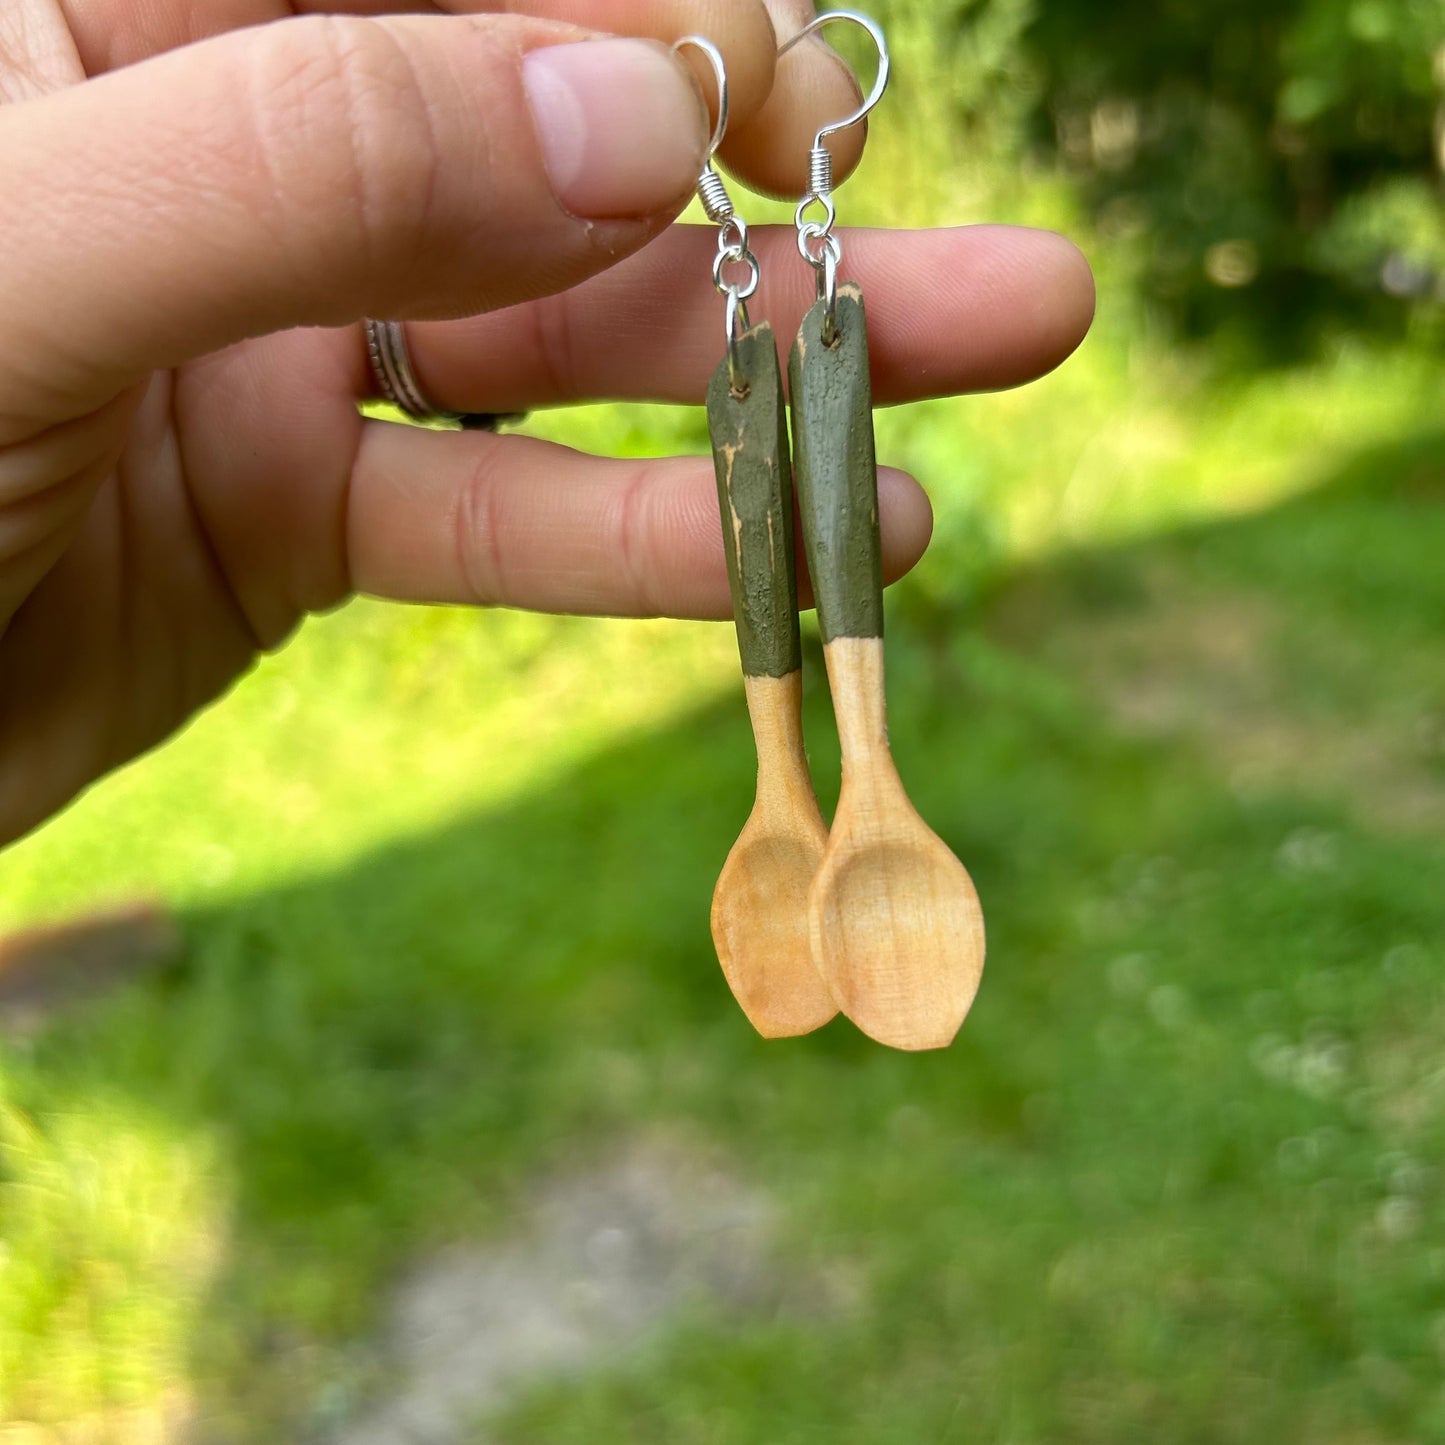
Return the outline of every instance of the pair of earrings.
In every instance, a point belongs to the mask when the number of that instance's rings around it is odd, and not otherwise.
[[[841,1011],[878,1042],[912,1051],[950,1044],[973,1001],[984,963],[984,929],[977,896],[965,868],[920,818],[906,796],[888,747],[884,690],[883,619],[877,480],[865,311],[860,287],[841,282],[829,136],[863,120],[880,101],[889,81],[889,53],[880,27],[855,11],[835,11],[816,18],[783,51],[835,20],[864,27],[879,50],[879,74],[872,93],[855,114],[818,131],[811,154],[809,188],[795,213],[800,254],[816,273],[818,300],[804,319],[789,360],[792,444],[773,329],[747,315],[761,275],[747,231],[710,159],[698,185],[705,212],[720,228],[713,283],[726,300],[727,353],[709,384],[707,407],[742,666],[759,763],[757,800],[716,884],[711,917],[713,938],[727,981],[753,1025],[768,1038],[810,1033]],[[831,831],[820,814],[803,748],[793,478],[842,751],[842,789]],[[713,153],[727,130],[727,87],[722,57],[708,40],[689,36],[676,44],[702,49],[717,72],[720,108]]]

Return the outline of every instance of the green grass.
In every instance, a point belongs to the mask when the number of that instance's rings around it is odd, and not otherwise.
[[[939,512],[935,549],[890,603],[890,689],[896,755],[918,806],[975,872],[990,924],[990,964],[975,1012],[952,1051],[918,1059],[885,1053],[840,1023],[803,1042],[759,1042],[727,996],[706,932],[710,888],[752,798],[752,756],[729,629],[354,606],[316,622],[181,737],[0,858],[0,930],[140,893],[161,897],[182,921],[186,947],[169,971],[0,1048],[0,1419],[138,1440],[157,1410],[195,1404],[215,1440],[301,1439],[353,1406],[376,1382],[367,1350],[396,1271],[438,1246],[503,1232],[541,1173],[660,1128],[694,1138],[779,1202],[792,1305],[746,1326],[695,1308],[614,1369],[535,1390],[493,1434],[515,1445],[969,1442],[1365,1445],[1445,1441],[1445,1077],[1439,1065],[1445,949],[1445,520],[1436,356],[1342,340],[1314,366],[1264,375],[1172,349],[1135,302],[1126,248],[1100,245],[1101,324],[1078,359],[1026,392],[909,408],[880,418],[881,452],[928,484]],[[994,217],[1083,229],[1056,179],[967,157],[944,171],[926,137],[949,100],[920,6],[905,0],[899,69],[925,97],[843,195],[845,219]],[[608,452],[703,449],[698,412],[599,408],[535,419],[533,430]],[[837,754],[812,642],[807,728],[825,805],[836,791]]]

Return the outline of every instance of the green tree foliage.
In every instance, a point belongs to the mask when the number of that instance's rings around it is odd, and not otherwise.
[[[1445,233],[1439,210],[1440,67],[1445,57],[1445,4],[1440,0],[1179,0],[1114,0],[1110,5],[1044,0],[1028,39],[1046,70],[1047,117],[1063,159],[1075,171],[1105,228],[1144,239],[1147,288],[1188,332],[1253,323],[1254,336],[1272,352],[1296,350],[1333,324],[1396,325],[1423,306],[1436,306],[1445,265]]]
[[[1445,291],[1445,222],[1442,218],[1441,170],[1445,155],[1445,0],[1006,0],[944,0],[924,13],[915,0],[887,0],[878,6],[900,34],[928,25],[935,81],[942,78],[964,132],[995,149],[1060,165],[1107,240],[1137,256],[1142,292],[1183,334],[1244,341],[1265,360],[1294,357],[1343,327],[1391,331],[1438,322]]]

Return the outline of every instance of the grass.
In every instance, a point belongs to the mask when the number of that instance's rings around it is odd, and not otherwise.
[[[397,1270],[435,1248],[502,1232],[541,1172],[662,1128],[692,1137],[778,1201],[787,1263],[780,1309],[743,1327],[699,1305],[614,1369],[536,1387],[488,1436],[514,1445],[996,1442],[1361,1445],[1445,1440],[1445,1074],[1441,1070],[1445,836],[1445,520],[1437,358],[1344,339],[1313,366],[1249,374],[1170,349],[1132,300],[1128,256],[1100,247],[1101,325],[1078,359],[1026,392],[911,408],[880,418],[881,452],[928,482],[940,517],[934,551],[890,605],[890,685],[896,752],[918,806],[973,869],[990,921],[990,965],[974,1016],[947,1054],[909,1059],[872,1047],[841,1024],[794,1044],[757,1041],[727,996],[706,935],[710,887],[752,797],[752,752],[727,628],[354,607],[317,621],[165,750],[120,774],[0,861],[0,930],[145,892],[181,918],[186,946],[173,968],[0,1050],[0,1423],[0,1440],[142,1439],[167,1412],[200,1417],[203,1438],[242,1442],[319,1436],[378,1383],[366,1348]],[[534,430],[602,451],[702,450],[696,412],[600,408],[535,419]],[[1050,178],[958,169],[963,209],[1081,229]],[[903,188],[926,219],[927,156],[879,129],[877,168],[844,195],[883,214]],[[810,642],[809,740],[826,805],[838,767],[816,644]]]

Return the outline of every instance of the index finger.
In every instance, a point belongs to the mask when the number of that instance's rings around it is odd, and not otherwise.
[[[134,9],[105,0],[68,0],[66,11],[79,61],[89,76],[128,66],[160,53],[229,31],[299,14],[376,15],[403,11],[462,14],[507,13],[621,35],[672,42],[688,34],[702,34],[717,46],[725,59],[733,120],[722,156],[746,184],[773,195],[801,194],[807,178],[807,151],[818,128],[856,105],[857,83],[843,61],[819,38],[809,40],[777,62],[777,49],[815,17],[813,0],[399,0],[229,0],[224,4],[197,5],[190,0],[152,0],[139,21]],[[851,173],[861,156],[866,130],[860,126],[835,136],[830,143],[839,181]],[[701,57],[687,57],[706,96],[713,96],[713,77]]]

